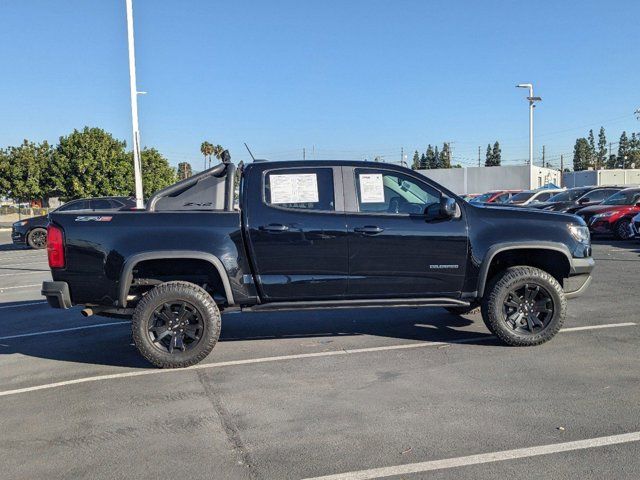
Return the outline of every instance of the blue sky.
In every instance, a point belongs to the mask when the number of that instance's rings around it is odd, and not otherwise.
[[[536,110],[536,158],[545,144],[548,158],[557,164],[560,153],[570,156],[575,138],[604,124],[610,141],[617,141],[622,130],[640,131],[640,124],[632,112],[640,106],[640,3],[636,1],[598,2],[416,1],[222,1],[134,0],[138,88],[149,92],[139,100],[142,144],[156,147],[174,163],[189,160],[197,170],[202,164],[198,145],[205,139],[229,147],[234,161],[248,159],[242,142],[247,142],[257,157],[273,159],[300,158],[304,147],[318,158],[362,158],[382,155],[388,161],[399,161],[402,147],[408,152],[453,140],[454,161],[467,165],[476,162],[478,147],[499,139],[503,147],[503,160],[519,164],[527,157],[528,121],[525,91],[513,87],[518,82],[532,82],[543,101]],[[59,136],[86,125],[102,127],[131,143],[125,8],[124,0],[5,0],[0,6],[0,40],[2,111],[0,118],[0,146],[15,144],[24,139],[56,141]]]

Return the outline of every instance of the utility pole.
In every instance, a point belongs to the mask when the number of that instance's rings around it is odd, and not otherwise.
[[[138,117],[138,112],[137,95],[142,92],[137,92],[135,61],[135,49],[134,40],[133,21],[132,0],[126,0],[126,13],[127,21],[128,43],[129,63],[132,124],[133,154],[136,207],[140,209],[144,208],[141,161],[140,154],[140,141]]]
[[[306,160],[306,148],[303,147],[303,160]]]
[[[544,168],[546,166],[545,161],[545,147],[543,144],[542,151],[542,167]]]
[[[563,179],[564,167],[563,156],[561,153],[560,158],[560,187],[563,187]]]
[[[478,146],[478,167],[482,166],[481,165],[481,146]]]
[[[402,167],[404,163],[404,154],[403,147],[401,147],[400,164]]]

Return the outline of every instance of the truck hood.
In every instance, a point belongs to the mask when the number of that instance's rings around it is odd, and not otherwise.
[[[474,208],[477,208],[488,213],[491,212],[491,216],[498,216],[504,219],[512,218],[520,221],[530,219],[534,219],[542,221],[572,223],[580,225],[586,225],[583,219],[573,214],[535,209],[530,209],[516,206],[512,207],[507,206],[485,205],[473,205]]]

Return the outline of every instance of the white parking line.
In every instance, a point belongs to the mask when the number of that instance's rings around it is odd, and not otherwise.
[[[40,270],[36,271],[27,272],[13,273],[6,273],[0,274],[0,277],[9,276],[31,275],[36,274],[42,275],[44,273],[50,273],[50,271],[48,270]]]
[[[99,324],[87,325],[76,327],[72,327],[61,329],[50,330],[30,333],[13,335],[9,336],[0,337],[0,340],[6,340],[11,339],[28,337],[45,335],[50,334],[61,333],[71,331],[104,327],[118,325],[126,324],[130,324],[130,321],[119,321],[117,322],[112,322]]]
[[[43,264],[48,266],[48,261],[49,260],[45,259],[41,261],[29,262],[17,263],[1,264],[0,262],[0,268],[12,268],[19,267],[27,265]]]
[[[44,301],[41,301],[37,302],[25,303],[17,305],[0,306],[0,309],[5,309],[18,308],[35,305],[45,304],[48,302]]]
[[[623,434],[599,437],[581,440],[509,450],[452,458],[386,467],[309,478],[305,480],[367,480],[386,477],[412,474],[445,469],[517,459],[587,449],[640,441],[640,432],[633,432]]]
[[[6,290],[22,289],[38,287],[40,287],[43,285],[40,283],[38,284],[24,285],[20,286],[4,287],[0,288],[0,293],[1,293]]]
[[[329,351],[256,358],[195,365],[181,369],[157,369],[141,370],[88,377],[4,391],[0,391],[0,397],[42,390],[57,388],[65,386],[115,379],[141,376],[166,374],[184,371],[216,368],[283,361],[322,357],[337,356],[384,351],[411,349],[456,344],[462,344],[495,339],[491,336],[481,336],[449,341],[429,342],[420,342],[385,346],[354,349],[333,350]],[[617,324],[609,324],[605,327],[601,325],[593,326],[593,329],[621,327],[637,325],[632,322]],[[573,330],[561,330],[561,332],[567,331],[571,332]],[[583,330],[589,329],[580,327]]]

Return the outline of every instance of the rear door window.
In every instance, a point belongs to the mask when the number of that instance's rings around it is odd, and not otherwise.
[[[333,172],[332,168],[300,168],[296,169],[282,169],[266,171],[264,181],[264,201],[267,205],[277,208],[325,211],[335,211],[335,198]]]
[[[96,210],[108,210],[112,208],[112,205],[108,200],[104,199],[95,199],[90,201],[91,207],[91,209]]]

